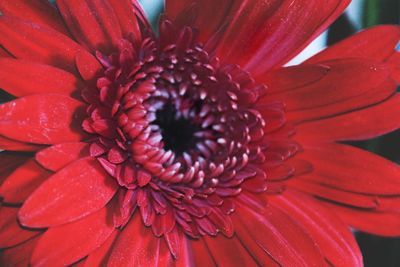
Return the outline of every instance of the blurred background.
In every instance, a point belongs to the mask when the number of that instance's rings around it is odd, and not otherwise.
[[[353,0],[346,12],[324,33],[308,47],[297,57],[287,64],[293,65],[301,63],[302,61],[324,49],[328,45],[333,44],[365,28],[380,24],[400,24],[400,0]],[[362,251],[364,257],[365,267],[400,267],[400,238],[386,238],[369,235],[364,233],[356,232],[355,235]],[[371,151],[393,161],[400,163],[400,130],[382,137],[368,141],[358,142],[351,142],[352,145]],[[149,17],[152,19],[153,25],[157,25],[158,14],[163,10],[163,0],[139,0]],[[385,222],[382,222],[382,227],[385,227]]]

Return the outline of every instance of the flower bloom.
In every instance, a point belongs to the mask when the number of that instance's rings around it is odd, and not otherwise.
[[[395,93],[399,80],[399,53],[394,50],[400,35],[398,26],[380,26],[360,33],[327,49],[299,66],[282,67],[329,25],[349,5],[347,0],[198,1],[166,0],[166,10],[160,21],[159,33],[153,32],[136,0],[57,0],[57,9],[43,0],[0,0],[0,52],[0,87],[16,98],[0,106],[0,147],[5,150],[0,156],[1,168],[0,246],[2,266],[101,266],[333,266],[362,266],[362,256],[348,227],[386,236],[400,235],[400,170],[397,165],[370,153],[339,142],[372,138],[400,128],[400,97]]]

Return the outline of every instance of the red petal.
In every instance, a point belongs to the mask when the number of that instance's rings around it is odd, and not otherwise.
[[[182,242],[183,234],[179,232],[179,231],[176,227],[170,232],[165,234],[164,237],[170,252],[174,258],[174,259],[178,259],[182,256],[180,253],[182,250],[182,246],[183,246]]]
[[[23,151],[25,152],[36,151],[42,148],[44,146],[29,144],[25,143],[14,140],[4,137],[0,135],[0,149],[11,151]]]
[[[28,155],[20,154],[21,153],[8,152],[4,151],[0,153],[0,185],[1,185],[5,178],[10,174],[20,165],[24,163],[29,159],[32,158]]]
[[[142,24],[146,31],[151,31],[152,28],[149,21],[147,20],[147,16],[141,6],[141,5],[138,0],[132,0],[131,2],[133,6],[134,12],[137,18],[140,23],[141,26]]]
[[[165,13],[167,18],[174,21],[174,25],[181,26],[186,26],[191,25],[199,29],[199,36],[202,42],[207,42],[223,25],[227,20],[232,18],[234,13],[240,7],[240,1],[228,1],[224,0],[216,1],[212,0],[194,1],[169,0],[165,2]]]
[[[48,1],[38,0],[32,0],[28,1],[24,0],[15,0],[11,1],[5,0],[0,0],[0,9],[2,14],[17,17],[41,24],[45,26],[50,27],[58,31],[67,35],[69,34],[64,24],[57,11]]]
[[[118,42],[122,37],[121,30],[118,19],[111,6],[106,0],[57,0],[56,3],[69,29],[77,40],[93,52],[99,50],[106,53],[110,52],[117,46]]]
[[[280,181],[285,180],[289,178],[293,175],[295,171],[294,167],[289,164],[287,164],[283,163],[283,164],[276,166],[272,168],[266,169],[268,182],[269,181]]]
[[[58,67],[71,72],[75,72],[75,54],[82,49],[80,46],[66,36],[56,31],[49,28],[43,27],[38,24],[16,18],[2,15],[0,18],[0,43],[11,53],[17,58],[29,60]]]
[[[44,233],[39,240],[34,250],[31,260],[32,266],[66,266],[71,264],[84,257],[103,244],[112,233],[115,230],[113,224],[109,222],[109,213],[112,212],[110,209],[104,208],[77,221],[60,226],[51,228]]]
[[[119,231],[113,231],[113,232],[101,246],[89,254],[89,255],[86,260],[84,265],[85,267],[102,266],[102,265],[110,252],[112,248],[112,246],[116,238],[119,234]]]
[[[82,120],[81,117],[83,114],[80,109],[82,107],[82,103],[67,96],[55,94],[44,94],[42,95],[34,95],[28,96],[0,105],[0,134],[13,139],[24,142],[29,142],[41,144],[52,144],[57,143],[79,141],[85,135],[81,129],[80,125]]]
[[[76,65],[82,78],[87,81],[91,81],[95,82],[95,79],[98,78],[102,71],[104,71],[101,65],[95,57],[91,54],[85,51],[83,51],[76,54]]]
[[[195,266],[216,266],[216,264],[204,241],[201,237],[200,239],[192,240],[190,242],[193,257],[194,265]]]
[[[292,66],[269,71],[260,75],[255,77],[256,80],[268,86],[268,93],[281,93],[290,90],[294,90],[317,82],[328,74],[330,70],[330,67],[325,65],[320,64],[318,65],[304,65]]]
[[[366,91],[360,95],[342,100],[338,102],[314,108],[290,112],[287,113],[287,119],[293,123],[297,123],[324,118],[352,111],[372,105],[380,102],[385,100],[393,95],[397,86],[396,82],[390,79],[380,84],[376,87],[372,88],[368,86],[362,86]],[[346,89],[347,86],[344,86],[340,89]],[[327,92],[326,96],[329,96],[329,92]],[[323,102],[324,100],[320,101]]]
[[[229,215],[223,214],[223,212],[217,209],[211,209],[209,214],[207,215],[210,221],[216,226],[217,226],[220,231],[228,238],[233,236],[234,232],[234,226]]]
[[[21,243],[27,240],[40,233],[39,231],[29,231],[21,228],[21,227],[18,223],[17,218],[18,208],[1,206],[0,209],[0,248],[10,247]]]
[[[70,163],[81,158],[89,156],[89,145],[86,143],[63,143],[65,144],[60,144],[49,147],[40,151],[36,155],[36,160],[44,167],[48,169],[53,171],[57,171],[66,166]]]
[[[377,211],[385,212],[389,212],[398,211],[400,208],[400,195],[395,195],[397,196],[378,196],[376,197],[376,201],[377,205],[375,209]],[[364,196],[366,195],[361,195]]]
[[[81,82],[72,74],[60,69],[51,66],[34,63],[23,60],[17,60],[9,58],[0,58],[0,87],[12,95],[19,97],[32,94],[45,93],[57,93],[69,95],[75,91],[82,88]]]
[[[236,236],[229,238],[219,235],[216,237],[212,237],[205,235],[207,236],[202,237],[207,245],[208,249],[214,260],[217,266],[260,266],[246,249],[240,242]]]
[[[392,76],[399,84],[400,82],[400,52],[396,52],[389,58],[388,59],[387,63],[391,69],[392,71]]]
[[[0,266],[24,267],[29,266],[30,262],[30,258],[34,248],[36,244],[39,237],[35,237],[20,245],[9,249],[4,250],[0,255]]]
[[[174,264],[178,267],[178,266],[183,267],[188,267],[188,266],[192,267],[194,265],[179,265],[181,261],[177,260],[179,261],[174,260],[165,242],[162,242],[162,240],[159,240],[159,247],[158,258],[158,262],[156,266],[174,266]]]
[[[127,153],[123,150],[119,148],[115,147],[114,147],[110,149],[107,156],[108,156],[108,160],[112,163],[117,164],[123,163],[128,157]],[[140,184],[140,181],[139,182]]]
[[[346,145],[336,144],[323,144],[316,146],[306,146],[304,153],[297,155],[313,163],[314,169],[312,175],[308,178],[315,182],[326,186],[340,189],[346,191],[367,194],[390,195],[400,195],[400,167],[396,164],[379,156],[363,150]]]
[[[163,234],[171,232],[175,226],[176,220],[174,211],[170,208],[167,208],[165,214],[160,214],[156,216],[155,220],[152,225],[152,229],[154,234],[158,237],[162,236]],[[154,202],[153,205],[155,205]]]
[[[0,47],[0,58],[4,58],[2,57],[7,58],[12,57],[12,55],[8,52],[1,46]]]
[[[266,191],[268,187],[267,184],[267,179],[264,177],[260,177],[258,176],[253,178],[245,180],[242,186],[243,189],[249,191],[253,193],[261,193]],[[270,175],[270,173],[268,173],[268,179],[272,178]]]
[[[292,121],[304,121],[339,114],[374,104],[387,98],[395,92],[397,84],[390,79],[390,72],[388,68],[379,63],[365,59],[343,59],[324,62],[322,64],[329,69],[325,76],[312,83],[301,85],[301,83],[296,87],[291,90],[266,95],[261,101],[281,101],[285,103],[287,111],[291,111],[286,116]],[[316,77],[321,77],[318,73]],[[300,83],[304,79],[300,78]]]
[[[330,46],[325,50],[306,61],[306,63],[314,63],[336,58],[355,57],[361,57],[374,59],[380,61],[382,61],[392,54],[400,39],[400,27],[392,25],[383,25],[381,26],[377,26],[360,32],[332,46]]]
[[[190,245],[190,239],[182,233],[180,233],[179,236],[180,250],[178,254],[179,254],[179,259],[178,257],[175,261],[175,266],[178,267],[182,267],[195,266],[194,260],[192,254],[193,256],[193,250],[191,246]],[[162,262],[161,263],[159,259],[159,264],[163,263]],[[207,266],[203,264],[202,264],[202,266]]]
[[[162,240],[154,236],[150,229],[144,226],[138,213],[135,213],[128,224],[117,238],[113,246],[111,254],[108,260],[107,266],[127,267],[130,266],[157,266],[157,261],[159,254],[160,243]],[[169,251],[165,251],[164,253],[169,253]]]
[[[252,22],[248,20],[247,14],[243,14],[243,20],[245,20],[248,26],[256,36],[263,36],[255,41],[252,39],[250,49],[246,43],[239,44],[241,49],[236,48],[230,50],[231,54],[236,54],[243,61],[240,50],[248,55],[248,61],[245,68],[253,73],[261,73],[268,69],[286,62],[290,60],[302,50],[314,39],[328,27],[344,10],[350,2],[349,0],[332,0],[328,1],[322,0],[305,0],[291,1],[287,0],[278,8],[268,20],[262,20],[266,13],[258,12],[260,15],[257,22],[261,27],[254,29]],[[237,36],[237,32],[233,31],[231,34],[231,40],[240,40]],[[254,38],[244,29],[241,33],[249,38]],[[228,40],[225,47],[235,47],[235,45],[231,45]]]
[[[378,207],[378,197],[371,195],[361,194],[353,192],[343,191],[343,190],[318,183],[318,179],[322,178],[313,178],[313,175],[307,175],[296,179],[292,179],[289,185],[293,188],[322,199],[356,207],[367,209],[374,209]]]
[[[325,266],[324,260],[315,242],[301,224],[278,209],[270,205],[265,206],[257,204],[251,208],[246,205],[254,201],[241,195],[241,204],[237,206],[235,213],[233,213],[236,232],[239,237],[250,235],[252,240],[257,244],[276,261],[283,266],[308,266],[312,265],[319,266]]]
[[[265,121],[265,124],[269,126],[265,128],[266,133],[271,133],[278,130],[282,129],[286,122],[285,113],[282,107],[280,106],[271,106],[271,104],[267,104],[263,105],[261,102],[261,104],[257,106],[257,110],[260,111],[260,112],[263,117]]]
[[[134,11],[133,4],[132,2],[137,2],[130,0],[107,0],[112,7],[119,21],[120,26],[124,37],[126,37],[130,34],[133,34],[135,40],[141,40],[141,33],[138,20]]]
[[[151,202],[148,202],[150,201],[146,199],[145,202],[147,203],[140,205],[139,203],[140,212],[142,216],[143,221],[146,226],[148,226],[152,225],[156,216],[156,214],[154,209],[152,206]]]
[[[272,258],[259,244],[255,242],[251,236],[247,234],[244,234],[240,235],[239,232],[242,233],[246,233],[247,231],[240,223],[236,223],[235,227],[236,227],[237,231],[236,235],[242,244],[252,256],[259,264],[259,266],[280,267],[279,263]]]
[[[84,158],[74,162],[52,176],[37,189],[25,202],[20,210],[19,217],[21,224],[32,227],[41,227],[54,226],[73,221],[92,213],[104,207],[114,195],[118,187],[113,178],[109,177],[94,158]]]
[[[242,1],[186,1],[172,0],[166,2],[166,15],[179,26],[192,25],[199,29],[201,41],[206,42],[212,38],[208,45],[213,47],[214,43],[219,44],[218,50],[220,57],[232,63],[238,63],[253,73],[260,73],[275,66],[280,65],[291,58],[299,52],[331,23],[338,17],[350,1],[329,0],[331,1],[311,0],[260,1],[256,0]]]
[[[297,130],[296,140],[300,143],[321,142],[337,140],[363,140],[372,138],[395,130],[400,127],[400,120],[394,119],[392,118],[400,118],[400,96],[396,95],[385,101],[374,106],[330,118],[302,124],[297,127],[296,132]]]
[[[0,195],[4,200],[5,202],[12,203],[21,203],[41,184],[52,174],[41,167],[32,159],[31,159],[19,167],[10,175],[6,179],[0,188]]]
[[[311,198],[302,195],[287,191],[286,193],[278,197],[269,198],[273,204],[278,206],[281,210],[298,222],[305,226],[322,251],[325,257],[332,266],[363,266],[362,256],[353,235],[352,234],[347,226],[335,216],[335,214],[330,212]]]
[[[85,263],[86,263],[86,259],[84,259],[86,258],[82,259],[79,261],[69,266],[72,267],[84,267]]]
[[[398,211],[392,212],[387,212],[373,211],[353,208],[345,206],[337,205],[329,203],[324,203],[328,208],[334,212],[345,222],[349,225],[356,229],[373,234],[377,235],[388,236],[400,236],[400,214]]]

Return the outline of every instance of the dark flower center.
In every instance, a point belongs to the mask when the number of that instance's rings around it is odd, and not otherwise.
[[[216,235],[219,231],[230,237],[233,233],[229,214],[235,210],[233,198],[243,193],[261,193],[266,191],[266,171],[256,166],[265,162],[268,145],[265,135],[266,122],[255,106],[258,99],[265,89],[263,85],[257,85],[249,75],[236,66],[220,64],[218,58],[210,56],[196,40],[192,29],[188,28],[176,31],[167,21],[163,21],[159,39],[149,35],[140,45],[134,40],[121,40],[118,52],[109,56],[97,55],[105,69],[103,76],[97,80],[97,87],[86,90],[82,96],[89,104],[88,117],[83,124],[84,129],[94,135],[90,150],[92,156],[97,158],[106,171],[117,180],[121,188],[119,202],[121,209],[119,223],[122,227],[138,207],[145,226],[151,226],[155,236],[161,236],[168,233],[177,226],[192,237],[197,238],[203,235]],[[283,114],[281,106],[274,103],[263,107],[267,112]],[[278,158],[275,165],[280,163]]]
[[[185,152],[195,148],[197,140],[195,134],[200,128],[198,124],[196,124],[182,114],[182,110],[177,111],[174,105],[170,104],[166,104],[164,107],[156,112],[156,119],[154,122],[154,124],[159,126],[161,131],[164,144],[164,148],[167,150],[172,150],[176,155],[181,155]]]

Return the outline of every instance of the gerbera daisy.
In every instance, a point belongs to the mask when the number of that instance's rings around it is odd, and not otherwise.
[[[370,153],[338,142],[372,138],[400,128],[400,99],[396,92],[399,76],[399,53],[394,50],[400,35],[398,26],[381,26],[360,33],[320,53],[299,66],[282,67],[339,16],[348,4],[348,0],[195,1],[183,0],[167,0],[158,33],[154,33],[136,0],[57,0],[55,7],[44,0],[0,0],[0,45],[0,87],[15,98],[0,106],[0,147],[1,175],[0,241],[2,266],[215,266],[362,266],[362,258],[349,227],[376,234],[391,236],[400,235],[400,173],[397,165]]]

